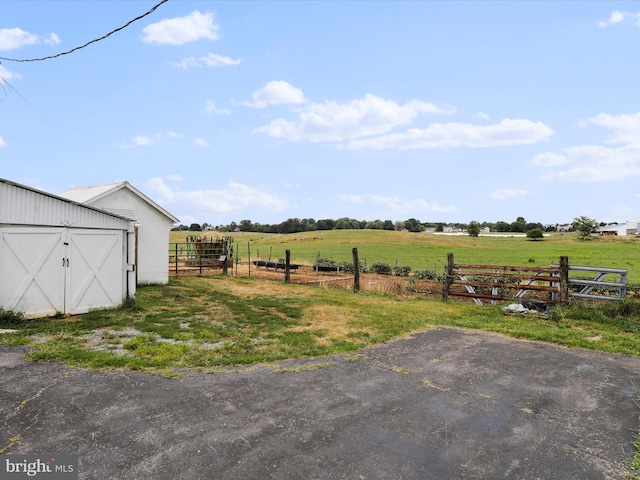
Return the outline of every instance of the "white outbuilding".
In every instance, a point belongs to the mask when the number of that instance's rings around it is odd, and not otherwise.
[[[171,229],[179,220],[126,181],[114,183],[69,189],[61,194],[62,197],[134,220],[136,228],[137,250],[135,259],[137,280],[137,284],[168,284],[168,261],[169,233]]]
[[[622,224],[610,224],[600,227],[599,231],[602,235],[625,236],[637,235],[640,231],[639,229],[640,225],[640,219],[635,219]]]
[[[127,218],[85,205],[0,178],[0,308],[24,313],[28,317],[50,316],[58,313],[81,314],[94,309],[118,307],[126,298],[135,296],[135,222]]]

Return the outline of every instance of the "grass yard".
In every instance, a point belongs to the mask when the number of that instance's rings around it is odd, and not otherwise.
[[[597,307],[572,307],[557,309],[553,319],[504,315],[499,306],[478,306],[468,303],[373,293],[357,294],[348,291],[287,284],[250,278],[211,275],[172,277],[169,285],[140,287],[135,302],[116,310],[98,311],[70,318],[27,320],[0,314],[0,328],[13,328],[17,332],[0,334],[0,342],[10,345],[29,345],[28,359],[42,361],[57,360],[73,365],[99,369],[112,368],[152,371],[172,376],[184,369],[215,371],[228,366],[272,362],[271,367],[277,369],[277,361],[289,358],[312,357],[352,352],[440,325],[474,329],[503,334],[512,337],[631,355],[640,355],[640,304],[633,301],[615,302]]]

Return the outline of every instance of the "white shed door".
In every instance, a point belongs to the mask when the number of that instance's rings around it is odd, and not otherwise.
[[[69,262],[66,274],[66,290],[65,301],[67,312],[74,314],[85,313],[92,309],[107,308],[121,305],[124,297],[125,273],[123,268],[124,248],[122,231],[69,229],[67,240],[68,245],[67,249]]]
[[[64,300],[64,270],[62,266],[65,248],[64,244],[65,228],[8,228],[0,230],[0,305],[7,309],[24,312],[31,316],[43,316],[65,311]]]
[[[6,309],[22,312],[31,317],[54,315],[58,312],[76,314],[85,313],[92,309],[109,308],[121,305],[126,293],[124,235],[120,230],[99,230],[63,228],[29,228],[7,227],[0,230],[0,306]]]

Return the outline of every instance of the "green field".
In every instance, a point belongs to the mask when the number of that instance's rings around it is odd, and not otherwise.
[[[241,261],[246,262],[250,251],[252,260],[258,258],[284,258],[286,249],[291,250],[291,262],[312,265],[318,256],[338,261],[352,262],[352,248],[357,247],[361,264],[386,263],[392,266],[409,266],[413,270],[432,270],[442,274],[449,253],[454,253],[456,263],[545,267],[559,262],[560,256],[568,256],[570,264],[598,267],[622,268],[628,270],[628,283],[640,283],[640,239],[633,237],[595,237],[591,240],[581,240],[573,233],[554,234],[539,241],[532,241],[522,237],[492,237],[449,236],[420,233],[374,230],[333,230],[298,233],[285,235],[237,232],[232,234]],[[171,232],[170,242],[184,241],[186,235],[194,232]]]

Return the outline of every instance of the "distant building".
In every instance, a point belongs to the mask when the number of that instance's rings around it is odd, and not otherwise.
[[[600,227],[599,232],[603,235],[623,236],[634,235],[638,235],[639,229],[640,219],[636,219],[627,222],[623,224],[614,223],[610,224]]]

